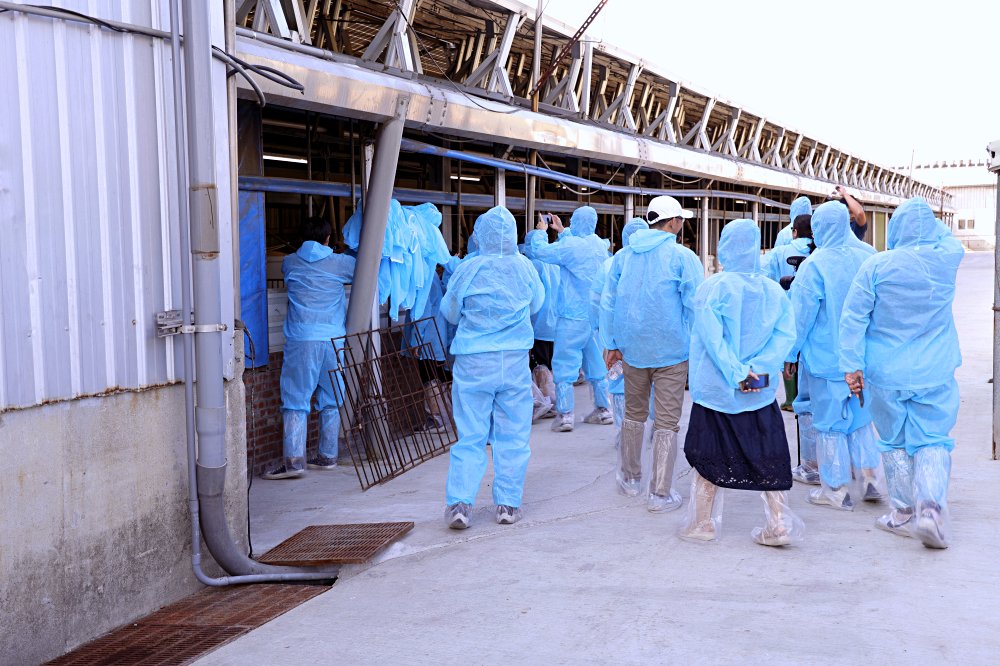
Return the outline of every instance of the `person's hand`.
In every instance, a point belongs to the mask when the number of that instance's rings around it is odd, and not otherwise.
[[[751,380],[758,380],[759,376],[751,370],[748,373],[747,378],[741,383],[740,388],[741,392],[745,393],[754,392],[760,392],[760,389],[754,388],[747,388],[745,383]]]
[[[845,373],[845,380],[852,394],[857,395],[864,389],[864,378],[863,371],[859,370],[851,373]]]
[[[535,228],[536,230],[545,231],[548,226],[543,217],[542,213],[538,213],[538,220],[536,223]]]
[[[551,227],[559,233],[562,233],[565,229],[560,219],[557,215],[553,214],[551,216]]]
[[[835,187],[835,191],[842,197],[846,197],[847,196],[846,187],[845,189],[842,185],[838,185]]]
[[[617,362],[623,360],[622,353],[618,350],[604,350],[604,358],[606,365],[607,369],[610,369]]]
[[[797,369],[797,364],[793,363],[786,362],[784,365],[784,370],[783,375],[786,380],[791,380],[795,376]]]

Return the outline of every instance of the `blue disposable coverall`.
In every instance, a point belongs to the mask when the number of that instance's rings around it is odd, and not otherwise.
[[[308,418],[313,395],[317,393],[317,406],[320,411],[320,456],[337,459],[340,424],[339,406],[343,398],[341,390],[333,386],[330,373],[338,367],[335,348],[332,339],[345,335],[346,304],[344,286],[352,281],[355,267],[355,258],[333,253],[331,248],[314,241],[306,241],[297,252],[284,258],[282,270],[288,293],[288,306],[284,330],[286,340],[280,382],[283,416],[283,455],[288,471],[304,469]]]
[[[589,293],[591,282],[608,255],[608,242],[596,236],[597,213],[592,207],[585,206],[576,210],[571,217],[571,235],[562,234],[558,242],[549,245],[545,232],[537,230],[526,237],[529,257],[560,267],[559,287],[555,305],[558,316],[553,355],[553,377],[556,384],[557,398],[556,410],[562,415],[574,412],[573,383],[578,377],[582,365],[584,375],[593,387],[595,408],[610,408],[606,376],[606,368],[589,319]]]
[[[493,499],[498,506],[520,507],[522,498],[525,475],[530,454],[529,441],[533,406],[528,356],[534,340],[530,318],[542,305],[546,294],[532,262],[517,252],[516,221],[506,208],[496,207],[481,215],[474,226],[480,254],[462,261],[451,278],[441,304],[441,312],[457,329],[451,347],[454,357],[452,399],[459,440],[451,449],[445,501],[450,506],[460,503],[472,505],[487,466],[486,447],[488,438],[492,446],[494,470]]]
[[[607,274],[616,257],[622,254],[628,246],[630,238],[636,231],[649,228],[648,222],[640,218],[634,218],[622,228],[622,248],[617,251],[614,257],[607,258],[595,275],[591,285],[590,298],[590,316],[591,324],[595,331],[599,331],[601,299],[606,280]],[[624,414],[624,375],[622,374],[616,379],[610,380],[608,385],[613,405],[613,412],[616,428],[620,429]],[[598,342],[603,346],[603,336],[598,334]]]
[[[760,232],[754,220],[744,219],[731,222],[724,227],[718,246],[718,256],[725,270],[708,278],[699,288],[696,295],[689,367],[689,384],[693,401],[712,410],[732,414],[758,410],[774,402],[777,382],[772,381],[757,393],[743,393],[738,387],[751,371],[777,378],[782,370],[784,361],[795,341],[795,322],[790,302],[779,285],[765,277],[760,270]]]
[[[817,248],[800,267],[790,290],[796,318],[797,339],[786,361],[795,362],[800,353],[808,373],[800,382],[805,379],[816,436],[818,462],[822,489],[811,499],[820,500],[842,490],[855,476],[875,479],[879,458],[874,442],[869,406],[862,407],[857,399],[852,399],[839,367],[838,348],[840,318],[847,292],[860,266],[870,255],[869,251],[858,246],[849,226],[848,208],[839,202],[828,202],[818,206],[812,217],[812,229]],[[853,498],[845,501],[841,494],[834,505],[847,509],[853,508]],[[860,475],[853,475],[852,467],[861,471]]]
[[[950,433],[956,422],[960,396],[954,374],[962,359],[952,311],[956,274],[965,251],[922,198],[912,198],[898,207],[888,223],[887,251],[867,259],[853,280],[840,321],[839,372],[863,371],[871,411],[880,439],[892,506],[898,515],[882,517],[898,527],[909,522],[915,507],[919,513],[917,528],[926,545],[944,545],[943,524],[937,525],[938,536],[924,513],[945,515],[953,439]],[[919,519],[925,518],[922,530]]]
[[[810,214],[812,209],[810,200],[806,197],[802,196],[795,199],[791,205],[789,215],[790,222],[778,232],[773,248],[777,248],[792,242],[792,224],[798,215]]]

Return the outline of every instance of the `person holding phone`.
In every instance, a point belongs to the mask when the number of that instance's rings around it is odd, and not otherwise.
[[[917,536],[928,548],[946,548],[950,542],[947,497],[954,440],[950,432],[956,423],[960,400],[954,372],[963,361],[952,311],[957,271],[964,255],[964,247],[936,217],[926,201],[915,197],[901,204],[889,220],[887,251],[869,258],[861,267],[851,284],[840,321],[839,369],[852,392],[860,398],[867,392],[888,482],[891,510],[876,521],[878,528],[904,536]]]
[[[880,459],[869,409],[852,397],[838,364],[839,325],[848,289],[861,266],[870,255],[871,247],[857,241],[850,229],[848,209],[839,201],[831,201],[818,206],[812,217],[811,226],[817,248],[800,267],[790,290],[796,321],[796,342],[786,361],[793,364],[799,356],[808,369],[807,384],[816,437],[816,451],[821,486],[809,493],[811,503],[851,512],[858,501],[880,502],[884,496]]]
[[[763,274],[760,267],[760,232],[754,220],[744,219],[727,223],[718,243],[718,256],[725,270],[708,278],[697,290],[691,344],[689,382],[693,401],[684,449],[694,473],[688,515],[678,535],[687,540],[712,541],[718,539],[721,520],[721,488],[761,491],[765,506],[766,524],[753,530],[751,537],[758,543],[769,546],[785,546],[802,537],[805,527],[789,508],[787,494],[792,485],[789,448],[782,416],[774,395],[783,362],[795,342],[795,324],[791,305],[782,288]]]
[[[555,304],[557,317],[552,363],[552,370],[556,386],[556,416],[552,428],[560,433],[573,431],[575,405],[573,387],[582,367],[585,377],[593,388],[594,410],[583,419],[586,424],[611,425],[613,420],[605,366],[590,322],[589,307],[589,292],[592,279],[608,256],[608,243],[596,235],[597,211],[588,205],[575,210],[571,218],[572,233],[564,229],[557,215],[541,216],[534,230],[525,236],[527,258],[559,266],[559,285]],[[559,234],[559,241],[549,244],[546,232],[550,224]]]

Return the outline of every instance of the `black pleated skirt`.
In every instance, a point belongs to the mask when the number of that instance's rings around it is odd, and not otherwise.
[[[720,487],[736,489],[765,491],[790,489],[792,485],[790,457],[783,418],[776,401],[756,411],[732,414],[715,411],[695,403],[692,407],[685,443],[685,454],[690,465],[705,479]]]

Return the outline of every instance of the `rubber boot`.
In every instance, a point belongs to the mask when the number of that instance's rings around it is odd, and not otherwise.
[[[792,404],[797,396],[798,391],[797,382],[797,378],[793,376],[791,379],[783,379],[786,396],[786,401],[779,407],[784,411],[792,411]]]
[[[678,493],[672,489],[673,474],[677,453],[677,443],[678,433],[670,430],[655,430],[653,434],[653,462],[652,477],[650,482],[647,509],[652,512],[667,512],[681,507],[682,499]]]
[[[905,449],[899,448],[881,454],[888,488],[891,510],[876,520],[876,527],[900,536],[911,537],[914,522],[913,477],[914,466],[913,457],[908,454]]]
[[[941,446],[928,446],[917,450],[914,455],[914,498],[916,502],[916,521],[914,527],[914,535],[928,548],[942,549],[948,547],[950,539],[950,528],[947,503],[947,493],[950,479],[951,459],[950,451]]]

